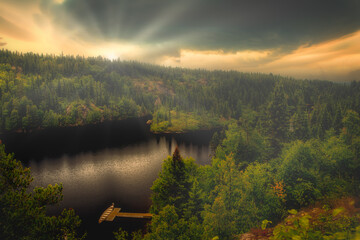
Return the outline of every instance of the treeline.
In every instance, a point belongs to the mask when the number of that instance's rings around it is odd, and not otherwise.
[[[269,226],[273,226],[290,213],[296,214],[295,209],[306,207],[319,201],[323,202],[323,212],[314,223],[309,214],[291,219],[291,225],[280,225],[274,231],[271,239],[353,239],[356,229],[360,234],[360,215],[341,209],[330,210],[331,200],[347,196],[359,196],[360,190],[360,118],[357,112],[349,109],[341,121],[343,127],[338,134],[333,128],[326,132],[323,139],[311,138],[304,140],[295,140],[281,144],[280,152],[277,157],[272,157],[271,140],[260,132],[256,127],[248,127],[240,121],[233,121],[224,132],[222,139],[217,141],[216,152],[211,165],[201,166],[195,164],[193,159],[183,159],[177,150],[163,162],[162,170],[152,187],[152,204],[151,211],[154,215],[144,239],[237,239],[238,235],[252,229]],[[126,233],[120,230],[116,235],[116,239],[125,239]],[[134,233],[132,239],[138,239],[142,234]]]
[[[153,131],[172,131],[173,122],[183,122],[184,115],[190,124],[176,128],[176,132],[218,126],[223,119],[239,119],[253,110],[254,114],[251,118],[262,119],[258,124],[270,134],[275,134],[274,129],[280,130],[277,137],[284,138],[288,128],[292,135],[302,134],[304,138],[317,136],[324,137],[325,131],[331,128],[341,129],[341,121],[347,109],[360,109],[360,84],[356,82],[349,84],[342,84],[320,81],[299,81],[270,74],[250,73],[243,73],[232,71],[211,71],[164,67],[141,63],[116,60],[112,61],[99,57],[93,57],[42,55],[30,53],[25,54],[0,50],[0,132],[13,131],[25,131],[38,128],[92,124],[108,120],[114,120],[153,114]]]

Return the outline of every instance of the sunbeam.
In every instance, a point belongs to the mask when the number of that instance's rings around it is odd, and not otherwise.
[[[152,21],[145,26],[144,26],[143,30],[138,33],[133,39],[134,42],[145,42],[150,39],[164,29],[165,29],[170,25],[176,21],[181,21],[180,17],[184,14],[185,11],[189,9],[194,5],[196,1],[190,2],[192,1],[177,1],[179,2],[172,3],[172,5],[167,8],[162,10]]]
[[[351,8],[347,5],[341,7],[330,4],[326,6],[327,11],[332,13],[331,18],[315,10],[324,8],[320,3],[314,4],[313,12],[306,12],[312,24],[308,25],[295,17],[304,10],[302,4],[295,12],[295,7],[284,4],[280,7],[292,13],[293,17],[279,16],[280,22],[269,14],[274,7],[264,1],[255,6],[251,3],[240,2],[231,6],[203,0],[189,1],[178,1],[108,0],[104,1],[92,0],[39,0],[33,1],[13,0],[3,0],[0,5],[0,22],[2,42],[2,47],[14,51],[91,56],[101,56],[111,59],[134,60],[170,66],[176,66],[192,68],[219,69],[262,72],[270,72],[305,78],[336,78],[340,75],[344,76],[358,70],[359,41],[352,41],[351,34],[358,37],[360,27],[356,23],[360,15],[354,13],[355,6]],[[340,28],[338,21],[343,23]]]

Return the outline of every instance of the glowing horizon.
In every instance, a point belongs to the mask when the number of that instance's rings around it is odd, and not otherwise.
[[[325,21],[315,15],[310,17],[318,21],[304,26],[300,24],[302,20],[290,19],[294,25],[278,22],[270,18],[260,5],[256,18],[244,14],[255,6],[242,0],[232,8],[216,3],[205,5],[202,0],[167,3],[161,0],[144,2],[140,0],[131,2],[127,0],[117,1],[110,0],[105,3],[94,0],[53,0],[15,1],[5,0],[1,3],[0,14],[0,47],[14,51],[61,55],[100,56],[110,59],[132,60],[174,67],[232,70],[247,72],[269,72],[298,78],[323,79],[341,81],[360,80],[360,24],[351,24],[356,17],[347,7],[338,17],[350,23],[341,27],[333,23],[332,29],[320,30]],[[244,9],[243,15],[239,17],[233,8]],[[269,21],[268,27],[263,26],[265,20]],[[208,13],[200,12],[203,8],[207,8]],[[291,10],[289,6],[285,6],[283,10]],[[147,10],[151,6],[159,10]],[[319,16],[328,14],[318,12]],[[331,6],[335,9],[343,6]],[[315,4],[314,8],[322,6]],[[214,12],[220,16],[214,17]],[[299,29],[292,29],[295,25]],[[349,16],[345,16],[347,10]],[[309,28],[313,25],[314,29]]]

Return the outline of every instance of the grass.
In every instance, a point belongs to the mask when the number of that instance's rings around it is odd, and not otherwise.
[[[151,125],[151,131],[155,133],[181,133],[190,131],[210,129],[215,128],[221,126],[225,124],[226,120],[218,117],[211,116],[208,114],[203,114],[187,113],[180,111],[170,110],[170,119],[167,115],[167,119],[160,119],[156,117],[157,113],[154,114],[154,118]]]

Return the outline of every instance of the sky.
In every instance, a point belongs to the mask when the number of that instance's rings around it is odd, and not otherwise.
[[[335,81],[360,81],[360,0],[171,0],[0,0],[0,47],[14,51],[87,56],[102,56],[110,59],[133,60],[167,66],[193,68],[236,70],[244,72],[258,72],[278,74],[297,78],[316,79],[323,79]]]

